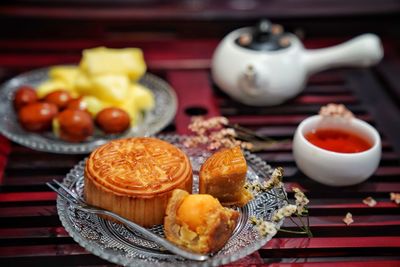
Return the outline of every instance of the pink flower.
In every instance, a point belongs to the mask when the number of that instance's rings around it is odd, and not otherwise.
[[[362,201],[364,204],[370,206],[368,207],[373,207],[377,205],[376,199],[375,201],[372,197],[368,197],[362,200],[364,201]]]
[[[396,204],[400,204],[400,193],[395,193],[391,192],[390,195],[390,200],[395,202]]]
[[[348,119],[354,117],[354,114],[349,110],[342,104],[335,104],[331,103],[327,105],[320,108],[319,115],[320,115],[324,117],[340,117]]]
[[[343,219],[343,222],[347,225],[349,225],[353,223],[354,221],[351,213],[349,211]]]

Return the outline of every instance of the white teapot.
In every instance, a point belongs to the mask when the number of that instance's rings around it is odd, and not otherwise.
[[[342,66],[361,67],[367,67],[379,62],[383,56],[383,49],[379,37],[373,34],[364,34],[344,43],[328,48],[307,50],[295,35],[288,33],[284,33],[281,26],[272,24],[264,19],[257,27],[240,28],[230,33],[223,39],[214,52],[211,69],[214,82],[224,91],[233,98],[242,103],[254,106],[265,106],[278,105],[300,93],[303,89],[309,77],[315,73],[329,68]]]

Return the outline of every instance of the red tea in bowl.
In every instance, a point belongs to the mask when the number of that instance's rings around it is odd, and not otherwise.
[[[326,150],[342,153],[356,153],[365,151],[371,148],[373,146],[368,141],[361,136],[353,133],[342,130],[334,129],[317,129],[312,131],[305,134],[305,138],[314,145]]]

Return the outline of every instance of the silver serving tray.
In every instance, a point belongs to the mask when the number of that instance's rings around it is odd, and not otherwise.
[[[273,235],[261,236],[249,221],[249,217],[254,216],[270,221],[274,211],[287,203],[282,199],[285,191],[276,189],[274,193],[282,198],[278,198],[266,193],[260,193],[250,202],[242,208],[236,208],[240,213],[239,222],[230,239],[220,251],[216,253],[208,260],[204,262],[198,262],[184,259],[163,249],[153,242],[146,239],[141,235],[130,230],[123,225],[77,210],[62,198],[58,196],[57,203],[57,209],[62,224],[71,237],[84,248],[98,256],[113,263],[126,266],[216,266],[234,261],[246,256],[258,250],[271,239]],[[156,136],[179,147],[189,156],[192,166],[194,175],[193,180],[193,192],[198,193],[198,173],[201,165],[210,154],[209,152],[198,148],[185,148],[182,144],[185,137],[174,135],[161,135]],[[268,178],[272,168],[258,157],[250,153],[244,153],[248,163],[247,181],[251,182],[256,181],[263,181]],[[84,173],[85,159],[72,169],[63,180],[63,184],[71,189],[81,196],[83,195],[84,181],[83,177]],[[164,237],[162,224],[149,229],[157,234]],[[277,228],[281,226],[282,221],[277,224]]]
[[[13,95],[18,88],[23,85],[37,86],[44,81],[48,79],[48,74],[49,68],[43,68],[21,74],[9,80],[0,87],[0,133],[15,142],[35,150],[64,154],[85,154],[90,152],[95,148],[103,144],[112,139],[139,136],[152,135],[157,133],[170,123],[173,119],[176,113],[177,107],[177,98],[173,89],[162,79],[152,74],[147,73],[141,78],[139,82],[151,90],[155,97],[155,106],[153,110],[145,113],[141,121],[134,127],[122,134],[118,135],[106,135],[97,130],[87,141],[78,143],[72,143],[61,140],[50,132],[41,134],[26,131],[20,125],[18,121],[17,115],[13,107]]]

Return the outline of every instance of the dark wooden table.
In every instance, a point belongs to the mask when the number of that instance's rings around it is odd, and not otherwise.
[[[4,81],[17,74],[35,68],[57,64],[78,63],[82,49],[101,45],[113,47],[141,47],[144,51],[149,71],[165,79],[177,92],[179,105],[175,121],[162,132],[185,134],[190,116],[205,112],[207,116],[222,115],[228,117],[230,121],[255,130],[260,134],[280,140],[292,138],[296,127],[304,118],[317,113],[322,105],[333,102],[344,104],[359,117],[375,126],[380,132],[383,142],[382,160],[376,173],[364,183],[355,186],[334,188],[321,185],[308,178],[298,170],[294,162],[290,144],[256,153],[274,167],[283,166],[286,174],[285,179],[289,196],[293,197],[291,189],[294,185],[305,190],[310,200],[310,215],[313,238],[284,233],[279,233],[259,251],[242,260],[229,264],[233,266],[257,265],[272,266],[400,266],[400,207],[389,199],[390,192],[400,192],[400,57],[400,44],[398,39],[384,38],[385,58],[378,66],[368,69],[343,69],[326,71],[312,77],[303,93],[289,102],[277,107],[257,108],[240,105],[230,99],[213,85],[209,72],[210,59],[219,39],[214,37],[190,38],[180,38],[168,35],[142,35],[138,38],[131,38],[125,33],[110,35],[106,38],[98,38],[100,29],[91,24],[94,34],[83,26],[82,31],[87,32],[89,37],[70,38],[74,33],[66,32],[66,38],[41,34],[41,39],[29,34],[18,36],[5,29],[0,42],[0,80]],[[61,181],[68,171],[87,155],[59,155],[33,151],[0,137],[0,266],[71,266],[112,265],[82,248],[69,237],[59,221],[55,204],[56,195],[46,187],[45,183],[55,178]],[[71,23],[75,29],[79,27],[80,16],[91,16],[98,20],[110,20],[109,13],[86,13],[84,8],[74,15],[67,13],[41,13],[40,9],[22,7],[17,5],[0,10],[3,22],[15,22],[12,16],[35,18],[36,26],[47,25],[49,33],[58,28],[46,23],[49,17],[64,14]],[[316,48],[338,43],[347,39],[338,37],[330,38],[316,36],[305,40],[307,48]],[[363,199],[370,196],[379,202],[376,207],[370,207],[362,203]],[[341,221],[348,211],[354,216],[354,223],[347,226]],[[284,226],[293,230],[293,225],[286,219]],[[131,14],[127,11],[123,15],[127,17]],[[397,6],[394,1],[385,1]]]

